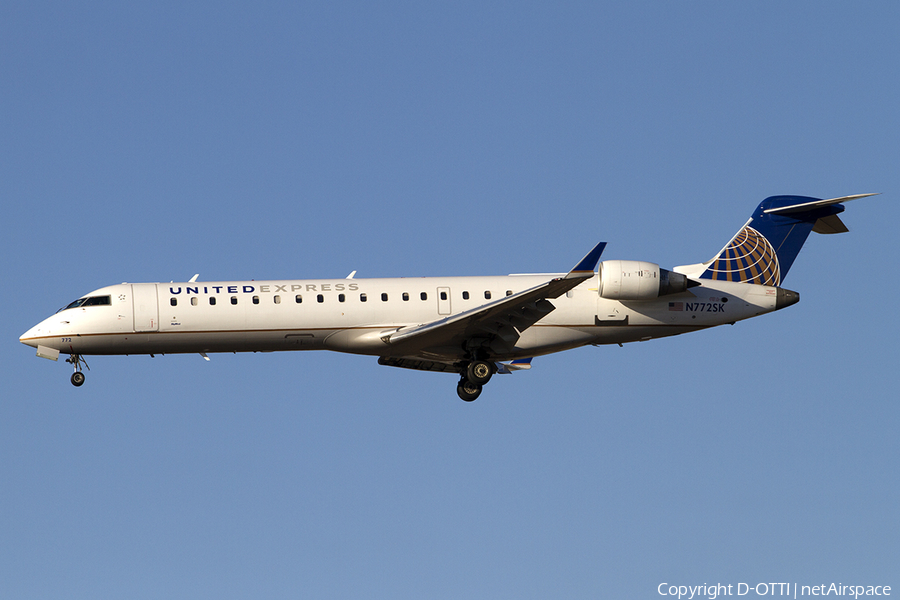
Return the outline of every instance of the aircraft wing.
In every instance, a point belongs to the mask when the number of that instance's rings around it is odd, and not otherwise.
[[[455,349],[460,352],[468,346],[488,346],[496,353],[511,350],[522,331],[526,329],[554,310],[555,306],[548,300],[558,297],[594,275],[594,270],[607,243],[601,241],[567,274],[539,285],[479,306],[473,309],[424,324],[402,328],[381,338],[391,346],[403,347],[404,353],[411,349]]]

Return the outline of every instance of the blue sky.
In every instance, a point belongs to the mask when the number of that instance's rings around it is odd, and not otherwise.
[[[896,252],[900,87],[896,75],[900,7],[889,2],[365,3],[26,3],[0,5],[0,185],[5,312],[0,349],[5,388],[0,406],[0,596],[11,598],[541,598],[656,597],[658,584],[789,582],[900,586],[897,363]],[[95,357],[83,388],[70,386],[68,365],[38,359],[17,337],[57,308],[94,289],[123,281],[261,279],[486,274],[565,271],[600,240],[610,243],[604,257],[647,260],[669,267],[708,259],[724,245],[766,195],[797,194],[826,198],[869,191],[883,195],[847,204],[848,235],[811,237],[784,284],[802,295],[790,309],[737,325],[643,344],[581,349],[535,360],[533,371],[495,378],[475,404],[458,401],[453,376],[379,367],[372,358],[325,353],[134,357]]]

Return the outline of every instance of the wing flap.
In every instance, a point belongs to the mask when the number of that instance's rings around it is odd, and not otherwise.
[[[379,357],[378,364],[386,366],[391,366],[416,370],[457,373],[458,369],[451,363],[437,361],[425,360],[413,357]]]

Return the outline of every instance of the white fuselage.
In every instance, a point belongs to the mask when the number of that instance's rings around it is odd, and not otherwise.
[[[413,341],[393,344],[383,339],[387,334],[456,314],[548,281],[548,274],[484,277],[448,277],[122,284],[101,288],[85,296],[102,300],[61,310],[20,336],[21,342],[72,354],[143,354],[305,350],[330,350],[377,356],[415,356],[439,360],[454,360],[463,349],[422,347]],[[619,301],[600,297],[597,274],[551,302],[557,308],[520,334],[512,351],[491,358],[501,360],[525,358],[590,344],[622,343],[669,336],[738,321],[778,309],[780,288],[752,284],[709,281],[680,293],[643,301]]]

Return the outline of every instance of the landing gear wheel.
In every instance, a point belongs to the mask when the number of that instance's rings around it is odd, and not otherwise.
[[[467,402],[472,402],[479,396],[482,390],[482,385],[476,384],[473,383],[464,378],[459,383],[457,387],[457,393],[461,399]]]
[[[488,362],[479,360],[471,362],[467,367],[466,372],[466,377],[468,381],[479,386],[482,386],[488,383],[492,376],[494,369],[492,364]]]
[[[72,384],[77,387],[81,386],[85,380],[85,376],[82,371],[82,364],[90,371],[90,368],[82,356],[77,354],[71,354],[69,358],[66,359],[66,362],[73,365],[75,371],[70,379]]]

